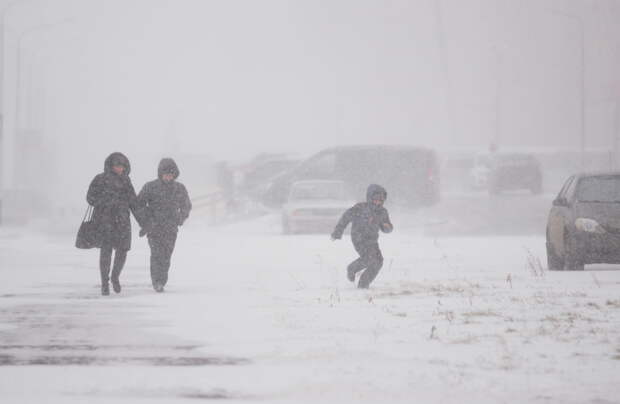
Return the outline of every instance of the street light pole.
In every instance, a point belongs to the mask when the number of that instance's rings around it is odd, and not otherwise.
[[[24,112],[23,81],[24,72],[22,71],[24,66],[24,43],[26,39],[35,34],[58,27],[73,19],[68,18],[52,23],[38,25],[23,31],[18,35],[16,47],[15,94],[13,123],[12,127],[13,141],[10,146],[12,150],[5,150],[15,156],[21,154],[21,149],[18,142],[24,140],[29,140],[25,138],[28,134],[22,125]],[[9,175],[12,183],[16,182],[15,174],[17,171],[9,165],[13,169]],[[23,184],[27,184],[30,177],[26,172]]]
[[[577,22],[580,32],[580,81],[579,85],[580,97],[580,157],[581,170],[585,170],[585,157],[586,135],[586,71],[585,48],[585,28],[583,19],[581,17],[562,11],[553,11],[553,14],[567,18]]]
[[[4,186],[4,165],[6,164],[6,160],[4,157],[4,128],[5,124],[4,113],[4,79],[5,71],[4,67],[5,63],[5,47],[6,15],[14,6],[27,0],[14,0],[6,5],[3,9],[0,10],[0,225],[2,225],[3,219],[3,208]]]
[[[620,97],[617,97],[614,104],[615,108],[613,134],[612,138],[613,152],[613,161],[612,168],[617,170],[618,166],[618,161],[620,149],[619,141],[620,133]]]
[[[581,48],[580,57],[581,61],[580,65],[581,69],[580,89],[581,95],[580,100],[581,122],[581,135],[580,139],[581,159],[581,164],[582,170],[585,169],[585,163],[586,119],[586,109],[585,100],[586,96],[585,81],[585,33],[583,21],[581,18],[577,18],[580,28],[580,42]]]
[[[496,76],[495,99],[495,124],[494,133],[490,147],[493,151],[498,150],[502,141],[502,93],[503,89],[502,87],[503,65],[503,55],[502,51],[499,47],[495,47],[496,65]]]
[[[29,36],[38,32],[54,28],[65,23],[71,19],[67,19],[55,23],[38,25],[23,32],[19,35],[17,42],[16,69],[16,80],[15,103],[14,131],[16,136],[19,136],[21,116],[21,106],[22,102],[21,98],[22,88],[22,62],[23,64],[22,45],[23,41]]]
[[[452,86],[448,58],[448,49],[446,43],[446,31],[444,25],[443,10],[441,0],[435,0],[434,5],[435,24],[436,34],[436,39],[439,53],[439,57],[442,68],[444,89],[444,99],[448,122],[448,134],[450,139],[454,138],[456,132],[455,119],[455,112],[452,94]]]

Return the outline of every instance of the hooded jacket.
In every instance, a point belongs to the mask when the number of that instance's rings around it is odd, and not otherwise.
[[[332,237],[336,239],[340,239],[345,229],[349,223],[352,223],[351,236],[352,240],[355,244],[364,243],[372,243],[377,242],[379,235],[379,230],[385,233],[391,232],[393,227],[390,221],[388,212],[383,205],[377,206],[372,203],[372,199],[374,195],[378,194],[382,195],[384,202],[387,198],[387,193],[385,189],[379,185],[372,184],[367,188],[366,202],[359,203],[348,209],[342,216],[332,233]]]
[[[138,204],[134,188],[129,177],[131,167],[128,158],[121,153],[116,152],[109,155],[104,162],[104,171],[92,180],[87,193],[87,202],[94,207],[93,214],[93,220],[96,225],[98,238],[100,246],[109,246],[119,249],[129,250],[131,246],[131,230],[130,211],[134,212],[134,216],[140,222],[138,211]],[[126,168],[121,175],[116,174],[112,168],[117,165],[121,165]]]
[[[140,204],[144,209],[144,223],[143,228],[148,233],[158,233],[171,231],[175,232],[178,231],[178,226],[182,225],[189,215],[192,207],[187,191],[184,185],[176,180],[180,174],[179,168],[173,159],[169,158],[165,158],[160,161],[157,174],[158,178],[145,184],[138,196],[138,200]],[[168,173],[173,174],[174,178],[170,183],[163,180],[163,175]]]

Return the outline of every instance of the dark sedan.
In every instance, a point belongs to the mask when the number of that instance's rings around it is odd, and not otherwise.
[[[549,215],[546,234],[546,244],[549,270],[583,270],[585,264],[601,263],[620,264],[620,172],[608,173],[586,174],[573,175],[569,178],[554,201]]]

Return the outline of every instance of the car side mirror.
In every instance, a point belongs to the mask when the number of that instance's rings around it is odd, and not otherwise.
[[[555,206],[559,206],[568,207],[569,205],[568,200],[564,197],[558,197],[553,201],[553,205]]]

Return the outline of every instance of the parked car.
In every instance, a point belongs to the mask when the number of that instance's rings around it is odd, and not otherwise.
[[[583,270],[585,264],[600,263],[620,264],[620,172],[614,173],[609,172],[596,174],[580,174],[572,176],[567,180],[556,198],[549,214],[546,232],[546,243],[549,270]]]
[[[490,194],[496,194],[506,190],[515,190],[524,189],[529,190],[534,194],[540,194],[542,191],[542,174],[539,161],[533,155],[525,153],[496,153],[492,155],[488,177],[488,190]]]
[[[346,209],[353,205],[352,199],[348,198],[342,181],[312,180],[293,182],[287,203],[283,206],[282,221],[283,233],[288,234],[294,233],[321,232],[330,233]]]
[[[368,185],[372,183],[380,184],[386,188],[390,196],[389,201],[411,206],[424,206],[436,203],[440,196],[439,166],[435,152],[429,149],[406,146],[348,146],[326,149],[303,161],[295,167],[273,180],[263,197],[263,202],[268,206],[282,206],[290,192],[292,184],[297,181],[312,179],[343,181],[347,194],[363,196]]]
[[[243,179],[240,185],[241,190],[252,199],[259,199],[274,178],[300,163],[300,159],[296,159],[284,154],[268,154],[264,153],[255,157],[243,170]]]
[[[488,154],[479,154],[475,156],[473,165],[469,172],[469,176],[470,186],[475,189],[487,189],[488,184],[488,180],[491,169],[492,163],[492,159],[491,155],[487,153]]]

